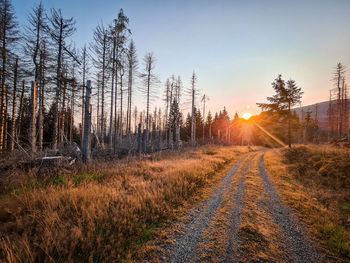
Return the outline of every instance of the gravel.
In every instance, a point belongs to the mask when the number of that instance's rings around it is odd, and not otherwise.
[[[232,179],[236,173],[241,163],[245,160],[246,156],[238,161],[236,165],[232,168],[224,178],[220,187],[214,191],[213,195],[210,199],[206,201],[200,206],[192,210],[187,217],[186,223],[182,225],[181,229],[184,234],[174,237],[172,241],[174,245],[165,248],[165,251],[170,254],[166,262],[191,262],[197,257],[196,252],[198,245],[202,240],[202,234],[204,230],[208,228],[211,220],[215,215],[218,208],[222,202],[223,198],[223,194],[231,184]]]
[[[238,231],[240,227],[242,214],[243,214],[245,194],[245,187],[246,175],[249,169],[252,158],[246,166],[244,170],[243,177],[240,181],[237,189],[234,195],[234,207],[231,214],[230,223],[230,227],[228,245],[226,252],[226,256],[223,262],[240,262],[240,256],[238,250],[238,248],[240,241],[238,234]]]
[[[303,232],[302,225],[294,215],[291,209],[284,205],[281,200],[275,189],[273,184],[268,177],[267,174],[264,163],[264,155],[262,155],[260,159],[259,168],[260,174],[264,182],[265,190],[268,194],[268,197],[265,201],[265,205],[266,205],[273,220],[283,231],[285,235],[285,240],[283,241],[288,249],[288,253],[291,258],[292,262],[320,262],[322,259],[321,254],[317,250],[313,248],[312,243]]]
[[[238,248],[241,241],[238,234],[244,207],[246,182],[246,175],[251,163],[252,157],[249,161],[244,170],[243,177],[239,182],[236,189],[233,186],[232,180],[241,164],[247,157],[247,155],[240,159],[237,163],[228,173],[224,178],[220,187],[214,191],[213,196],[201,205],[193,209],[185,218],[185,223],[179,224],[178,229],[182,234],[176,234],[171,240],[172,245],[164,247],[164,251],[167,256],[164,262],[192,262],[196,261],[198,256],[196,252],[200,243],[204,243],[209,240],[204,240],[203,235],[204,231],[210,228],[210,223],[216,218],[217,211],[223,200],[223,193],[231,193],[235,189],[233,196],[229,201],[233,208],[229,216],[230,228],[227,234],[229,239],[225,257],[218,260],[225,262],[241,262],[242,256]],[[258,205],[262,206],[271,217],[274,222],[282,231],[284,235],[281,242],[287,248],[285,262],[321,262],[322,258],[321,253],[313,247],[312,243],[304,233],[302,223],[297,219],[292,210],[283,204],[272,183],[267,174],[264,163],[264,154],[262,154],[259,164],[260,175],[265,186],[261,190],[263,195],[266,196]]]

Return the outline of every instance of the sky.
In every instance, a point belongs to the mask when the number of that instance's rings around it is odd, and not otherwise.
[[[92,41],[93,30],[99,22],[108,24],[115,18],[121,7],[130,20],[130,27],[140,63],[145,52],[153,52],[157,60],[155,70],[160,80],[164,83],[171,74],[180,75],[186,88],[190,87],[190,80],[193,70],[197,75],[199,88],[202,94],[206,94],[210,99],[207,104],[212,113],[226,107],[232,117],[235,112],[242,114],[246,112],[259,113],[256,103],[266,101],[266,97],[273,94],[271,83],[280,73],[284,79],[294,79],[304,92],[302,106],[328,100],[329,89],[332,88],[332,73],[338,61],[350,66],[350,0],[295,0],[291,1],[281,0],[249,0],[245,1],[223,0],[210,1],[204,0],[179,0],[175,1],[157,0],[102,0],[98,1],[80,0],[42,0],[45,9],[60,8],[65,17],[74,17],[76,21],[77,31],[72,38],[78,48]],[[20,25],[24,25],[30,9],[39,1],[25,0],[12,0]],[[350,67],[346,76],[350,81]],[[163,90],[163,84],[158,88]],[[197,104],[201,107],[199,99]]]

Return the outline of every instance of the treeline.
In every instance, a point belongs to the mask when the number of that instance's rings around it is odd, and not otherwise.
[[[142,140],[142,151],[151,151],[164,148],[180,148],[184,142],[193,145],[216,138],[229,140],[227,136],[232,136],[229,126],[229,118],[225,110],[212,117],[210,113],[206,114],[205,103],[209,100],[205,94],[200,96],[197,84],[197,77],[194,71],[186,89],[180,76],[171,75],[162,85],[156,74],[156,59],[153,53],[146,53],[140,62],[137,57],[136,46],[133,40],[128,18],[121,9],[114,20],[108,25],[98,24],[94,30],[92,40],[81,48],[77,48],[72,40],[76,29],[76,23],[73,17],[65,17],[60,9],[46,10],[42,3],[32,7],[24,27],[20,27],[17,21],[14,9],[10,0],[0,0],[1,27],[0,32],[1,47],[0,90],[0,153],[10,152],[17,148],[34,153],[46,149],[57,149],[59,145],[74,142],[81,146],[84,132],[86,86],[87,80],[92,80],[92,107],[89,113],[91,120],[91,134],[89,142],[93,149],[100,149],[116,153],[122,150],[140,150],[140,140]],[[136,107],[135,95],[142,96],[145,107]],[[187,119],[183,115],[186,104],[191,106]],[[156,99],[163,101],[162,106],[154,107]]]

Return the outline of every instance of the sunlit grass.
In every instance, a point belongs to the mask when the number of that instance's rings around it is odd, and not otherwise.
[[[125,259],[131,259],[135,251],[154,235],[157,226],[165,220],[175,218],[177,209],[182,204],[198,194],[200,190],[215,179],[232,161],[236,159],[249,149],[240,147],[224,147],[218,148],[206,147],[198,150],[190,150],[183,153],[166,153],[151,161],[133,159],[120,161],[92,163],[75,170],[70,173],[60,173],[55,177],[45,181],[37,181],[32,185],[11,192],[1,197],[1,223],[2,242],[0,242],[0,256],[6,262],[42,262],[46,260],[58,262],[96,262],[121,261]]]

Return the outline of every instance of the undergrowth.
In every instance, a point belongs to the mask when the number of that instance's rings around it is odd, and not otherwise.
[[[157,227],[165,221],[176,217],[177,208],[198,194],[201,189],[214,180],[231,161],[238,159],[248,149],[237,147],[227,147],[215,148],[207,147],[203,149],[191,150],[181,153],[167,153],[152,160],[128,159],[110,162],[97,162],[79,166],[66,171],[59,170],[51,173],[45,179],[35,171],[28,171],[32,176],[30,180],[18,180],[5,193],[0,196],[0,230],[1,234],[0,247],[0,261],[11,262],[120,262],[132,260],[135,251],[154,236]],[[25,174],[15,171],[19,178],[25,178]]]
[[[321,237],[333,253],[341,258],[346,262],[350,262],[350,151],[347,149],[341,149],[329,146],[299,146],[283,151],[284,161],[287,166],[287,170],[292,176],[292,178],[287,176],[285,180],[298,182],[304,187],[303,191],[314,197],[321,206],[324,214],[315,214],[320,212],[314,207],[307,208],[306,202],[301,205],[296,205],[296,207],[303,207],[310,213],[308,217],[313,219]]]

